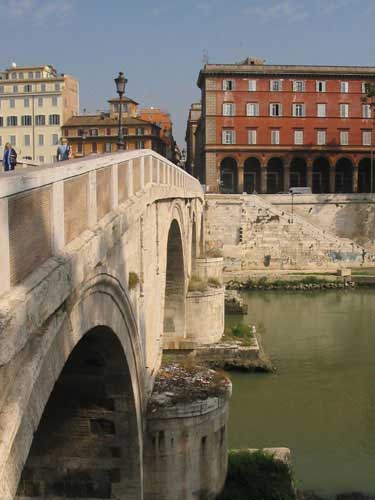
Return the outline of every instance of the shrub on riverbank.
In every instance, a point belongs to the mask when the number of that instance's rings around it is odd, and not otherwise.
[[[254,333],[252,326],[245,324],[239,323],[230,327],[225,330],[225,338],[232,340],[240,340],[246,345],[250,345],[253,337]]]
[[[266,454],[260,451],[253,453],[252,454],[245,450],[237,452],[230,452],[228,462],[228,472],[223,492],[218,496],[217,500],[295,500],[295,496],[290,469],[285,463],[274,459],[272,455]]]

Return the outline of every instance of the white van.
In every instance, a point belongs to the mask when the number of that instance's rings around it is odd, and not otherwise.
[[[292,187],[289,189],[289,193],[292,194],[312,194],[312,191],[310,187]]]

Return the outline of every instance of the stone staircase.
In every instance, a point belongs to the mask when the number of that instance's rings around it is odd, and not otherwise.
[[[282,269],[299,268],[332,268],[352,266],[358,266],[371,261],[375,257],[369,254],[359,245],[350,239],[337,237],[309,222],[299,215],[280,210],[255,194],[242,197],[242,207],[240,221],[240,242],[242,250],[241,267],[245,269],[258,268]]]

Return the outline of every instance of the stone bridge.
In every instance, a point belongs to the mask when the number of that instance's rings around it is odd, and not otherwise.
[[[198,181],[153,151],[145,150],[105,155],[70,161],[55,167],[32,168],[10,174],[0,175],[0,498],[8,500],[17,497],[70,497],[143,499],[143,438],[146,406],[161,359],[163,344],[188,340],[195,335],[186,313],[188,284],[195,258],[203,249],[203,193]],[[221,322],[223,315],[221,294],[217,302],[216,314]]]

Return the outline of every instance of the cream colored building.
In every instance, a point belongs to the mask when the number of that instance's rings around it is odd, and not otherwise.
[[[1,158],[6,141],[10,142],[17,152],[19,162],[25,159],[41,163],[50,163],[56,161],[56,149],[62,134],[62,126],[70,117],[78,114],[79,106],[79,83],[74,77],[58,73],[52,65],[39,66],[17,67],[14,63],[12,67],[0,73],[0,138]]]

